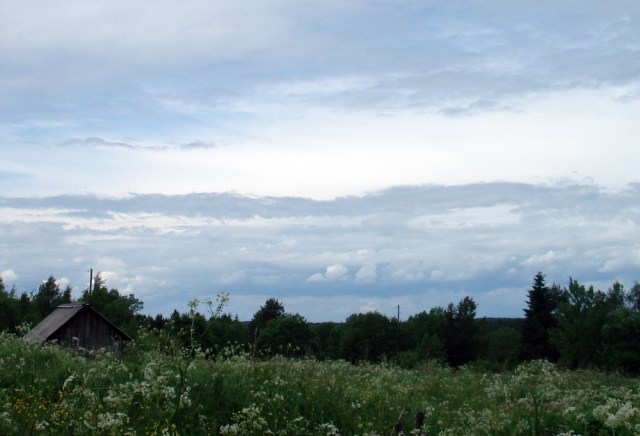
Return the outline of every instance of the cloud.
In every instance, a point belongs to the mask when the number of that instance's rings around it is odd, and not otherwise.
[[[210,149],[215,147],[216,145],[212,142],[197,141],[193,141],[193,142],[182,144],[179,146],[183,149],[189,150],[196,149]]]
[[[240,283],[246,281],[247,277],[246,273],[243,271],[234,271],[234,272],[227,274],[223,275],[220,280],[220,284],[225,285]]]
[[[179,149],[184,150],[211,149],[217,146],[212,142],[202,141],[198,140],[186,143],[170,145],[154,145],[142,144],[134,139],[130,139],[127,141],[108,140],[98,137],[88,137],[86,138],[71,138],[62,142],[61,146],[65,147],[78,146],[87,147],[116,148],[132,150],[163,151],[167,151]]]
[[[16,280],[20,277],[11,269],[7,269],[0,272],[0,276],[3,280],[5,282],[17,281]]]
[[[568,249],[561,252],[557,252],[553,250],[549,250],[548,252],[540,254],[534,254],[530,256],[522,262],[522,265],[527,266],[531,266],[541,268],[548,268],[559,262],[564,261],[571,258],[576,255],[569,249]]]
[[[96,271],[106,271],[102,273],[106,279],[107,271],[110,270],[121,270],[125,269],[125,263],[122,259],[115,257],[99,257],[96,261]]]
[[[638,3],[622,1],[556,4],[546,0],[528,3],[480,2],[461,7],[455,3],[324,2],[317,4],[284,0],[203,2],[196,6],[167,1],[126,3],[122,0],[89,5],[56,0],[34,9],[29,1],[4,4],[0,28],[0,163],[0,224],[2,269],[15,272],[18,287],[29,290],[51,274],[67,278],[77,290],[85,287],[89,267],[112,272],[113,285],[145,296],[147,310],[169,310],[190,293],[202,293],[219,284],[239,296],[309,297],[321,287],[326,298],[354,294],[350,309],[391,302],[398,293],[414,298],[430,290],[433,302],[467,293],[480,297],[488,289],[526,289],[533,274],[543,268],[555,282],[572,275],[588,281],[634,280],[639,231],[637,179],[640,90]],[[501,310],[521,313],[506,305]]]
[[[410,265],[406,267],[401,267],[393,272],[392,276],[395,281],[402,282],[416,282],[424,280],[426,276],[423,271],[416,270],[416,268],[414,265]]]
[[[580,15],[572,3],[562,6],[546,1],[535,7],[485,3],[465,6],[464,11],[454,4],[405,5],[328,2],[314,6],[278,1],[251,2],[251,7],[224,1],[192,8],[173,3],[129,5],[119,1],[90,8],[78,8],[68,1],[57,1],[35,14],[27,14],[29,6],[19,2],[3,9],[2,57],[5,67],[0,76],[0,94],[3,98],[2,118],[24,126],[25,120],[47,120],[29,128],[35,136],[79,129],[91,138],[105,131],[120,136],[167,136],[181,144],[202,142],[179,138],[188,127],[190,139],[210,126],[218,130],[244,130],[235,123],[239,118],[261,124],[275,115],[296,118],[303,109],[319,107],[381,113],[421,109],[453,115],[470,115],[523,108],[533,97],[566,89],[613,86],[631,89],[627,94],[632,100],[640,75],[636,62],[638,31],[633,19],[639,7],[623,0],[608,2],[606,10],[595,3],[580,6]],[[115,141],[110,146],[127,147],[129,142]],[[555,7],[554,17],[548,18],[548,7]]]
[[[94,137],[88,137],[86,138],[72,138],[65,141],[60,145],[65,146],[77,146],[94,147],[117,148],[134,149],[138,149],[142,147],[125,142],[109,141],[102,138]]]
[[[626,270],[636,270],[640,265],[640,250],[633,250],[625,253],[610,253],[610,258],[605,261],[599,271],[605,273],[617,273]]]
[[[89,267],[104,273],[109,285],[144,299],[146,312],[170,311],[192,294],[215,293],[223,289],[231,293],[232,299],[247,295],[288,298],[309,297],[318,291],[319,282],[327,299],[353,294],[360,300],[348,309],[354,312],[379,297],[390,302],[397,293],[418,299],[430,288],[441,291],[419,305],[450,299],[445,305],[468,294],[494,306],[489,296],[481,297],[490,289],[521,289],[523,293],[504,300],[500,313],[521,315],[525,292],[534,274],[541,269],[550,282],[565,283],[569,275],[583,282],[634,282],[640,244],[639,210],[640,192],[635,185],[620,191],[605,190],[594,184],[570,184],[565,181],[556,185],[535,185],[511,183],[400,187],[327,201],[290,197],[243,196],[238,194],[132,195],[123,198],[75,195],[35,198],[0,197],[0,231],[3,235],[0,258],[19,290],[30,290],[50,275],[67,277],[76,294],[86,287]],[[56,247],[56,256],[49,256],[43,247]],[[479,315],[491,308],[479,306]]]
[[[356,272],[355,277],[355,281],[358,283],[372,283],[376,281],[377,277],[377,266],[374,264],[369,264],[362,267]]]
[[[70,286],[70,281],[69,279],[65,277],[62,277],[56,280],[56,286],[57,284],[59,288],[63,290],[68,286]]]
[[[340,264],[334,264],[327,267],[325,273],[316,273],[310,276],[306,281],[315,282],[329,282],[344,279],[348,272],[348,268]]]

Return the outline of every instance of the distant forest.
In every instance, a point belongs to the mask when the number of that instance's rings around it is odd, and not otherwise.
[[[607,291],[595,290],[571,278],[567,286],[546,285],[544,273],[539,272],[533,279],[522,318],[476,318],[477,305],[471,297],[465,297],[459,302],[421,312],[403,321],[375,312],[353,314],[343,322],[308,323],[302,315],[287,313],[282,303],[274,298],[267,299],[250,321],[244,322],[224,312],[228,298],[228,294],[219,294],[215,300],[189,301],[189,311],[181,313],[176,310],[169,317],[142,315],[143,302],[131,295],[123,295],[116,289],[109,289],[99,273],[95,278],[91,292],[86,288],[78,300],[92,306],[134,338],[143,333],[178,342],[185,347],[206,352],[213,357],[229,347],[242,347],[257,357],[279,354],[291,357],[313,357],[319,359],[340,359],[352,362],[389,362],[410,369],[427,360],[438,360],[451,366],[472,365],[495,371],[508,370],[527,360],[544,359],[572,369],[585,368],[622,372],[636,375],[640,373],[640,285],[637,281],[628,291],[617,281]],[[21,334],[52,312],[58,305],[71,302],[71,287],[61,289],[52,275],[33,292],[19,292],[14,287],[8,291],[0,277],[0,330]]]

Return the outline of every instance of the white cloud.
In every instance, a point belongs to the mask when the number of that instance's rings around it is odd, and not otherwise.
[[[247,277],[246,272],[238,270],[228,274],[223,275],[220,280],[220,284],[225,285],[240,283],[246,281]]]
[[[367,301],[367,302],[359,307],[358,312],[359,313],[363,314],[375,312],[379,312],[379,308],[380,304],[375,302]]]
[[[522,265],[527,266],[537,266],[541,267],[548,266],[560,260],[565,260],[572,256],[570,249],[564,252],[557,252],[553,250],[550,250],[545,253],[539,254],[535,254],[530,256],[522,262]]]
[[[637,269],[640,265],[640,250],[634,250],[624,253],[611,253],[610,258],[605,261],[599,271],[605,273],[618,272],[625,269]]]
[[[572,6],[557,7],[551,20],[546,12],[550,2],[540,2],[541,7],[513,7],[485,3],[460,9],[447,3],[429,6],[426,14],[419,5],[404,9],[386,3],[328,2],[317,5],[279,1],[251,2],[249,9],[234,2],[218,2],[193,8],[171,2],[142,2],[131,7],[120,1],[88,8],[57,0],[34,15],[29,2],[17,2],[3,9],[0,54],[6,67],[0,74],[0,117],[1,161],[17,175],[0,179],[0,191],[17,195],[37,196],[87,192],[119,196],[132,192],[178,194],[207,191],[321,198],[363,193],[394,185],[439,183],[460,184],[500,180],[540,183],[575,172],[612,188],[627,185],[640,155],[637,146],[640,72],[634,62],[639,31],[631,19],[638,8],[621,1],[608,2],[606,10],[595,4],[583,5],[577,18]],[[449,225],[491,225],[493,217],[461,205],[462,214],[444,210]],[[52,163],[66,171],[54,180],[45,176]],[[500,219],[515,220],[518,215],[506,213]]]
[[[96,266],[94,269],[97,272],[104,271],[100,274],[106,279],[108,275],[112,275],[114,278],[118,275],[112,271],[123,270],[125,267],[125,263],[122,259],[115,257],[101,257],[97,259]]]
[[[105,270],[100,272],[101,278],[108,288],[116,288],[122,284],[128,284],[126,278],[122,277],[118,272],[114,271]]]
[[[324,282],[327,280],[326,279],[323,273],[315,273],[308,277],[307,281],[312,282]]]
[[[326,279],[330,281],[342,279],[348,272],[348,268],[340,264],[335,264],[327,267],[325,274]]]
[[[14,281],[18,279],[20,277],[11,269],[7,269],[0,272],[0,276],[6,284],[8,282]]]
[[[70,280],[66,277],[62,277],[56,280],[56,286],[57,284],[59,288],[63,290],[69,285],[70,285]]]
[[[374,264],[363,265],[356,273],[355,276],[355,281],[358,283],[372,283],[376,281],[377,277],[377,266]]]
[[[395,280],[400,281],[411,282],[415,282],[424,280],[426,276],[424,271],[421,270],[426,267],[423,265],[408,265],[398,268],[393,271],[392,276]]]
[[[348,272],[348,268],[340,264],[334,264],[327,267],[324,273],[316,273],[310,276],[306,281],[315,282],[329,282],[339,280],[346,278]]]
[[[539,268],[557,282],[569,276],[604,282],[611,277],[637,281],[640,190],[637,177],[640,129],[640,71],[636,64],[640,28],[634,21],[640,5],[618,0],[581,4],[578,16],[574,4],[543,1],[525,4],[479,2],[460,8],[454,1],[403,7],[387,2],[323,2],[316,4],[286,0],[197,2],[197,7],[165,0],[130,3],[120,0],[88,5],[66,0],[56,0],[37,7],[30,1],[3,4],[0,31],[0,161],[7,170],[0,171],[0,257],[3,267],[20,288],[28,290],[52,273],[83,289],[88,268],[109,272],[109,286],[148,297],[147,311],[177,303],[187,294],[204,292],[217,282],[239,295],[272,294],[303,297],[321,281],[324,295],[347,295],[355,282],[362,295],[347,301],[348,310],[388,303],[400,288],[412,296],[439,286],[429,298],[446,303],[466,292],[479,296],[488,289],[525,289]],[[57,247],[56,257],[46,256],[42,247]],[[500,310],[521,313],[511,303]]]

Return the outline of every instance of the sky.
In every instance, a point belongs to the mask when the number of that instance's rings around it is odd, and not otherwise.
[[[402,318],[472,296],[478,305],[478,316],[522,316],[533,275],[543,271],[549,283],[567,284],[570,277],[605,291],[617,280],[628,288],[640,277],[640,8],[638,1],[329,1],[53,1],[45,2],[0,0],[0,275],[7,286],[30,292],[51,275],[79,295],[88,283],[90,269],[101,272],[109,287],[140,297],[148,314],[188,310],[188,300],[230,293],[229,312],[248,320],[269,297],[280,299],[287,312],[299,313],[311,321],[342,321],[352,314],[374,310],[393,317],[399,305]]]

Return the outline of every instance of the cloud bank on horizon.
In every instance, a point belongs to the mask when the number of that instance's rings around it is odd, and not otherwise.
[[[450,302],[467,293],[478,297],[481,313],[519,315],[530,278],[539,269],[561,282],[570,274],[608,286],[615,278],[632,284],[639,262],[637,193],[640,127],[640,4],[635,1],[503,2],[341,1],[303,2],[288,0],[193,2],[158,1],[28,2],[0,1],[0,267],[3,279],[30,289],[53,272],[82,289],[88,267],[109,272],[108,284],[141,295],[149,310],[169,310],[193,295],[229,289],[239,309],[266,296],[280,296],[308,318],[336,318],[361,310]]]
[[[399,304],[405,316],[472,296],[479,305],[479,314],[487,316],[521,316],[531,279],[538,270],[547,274],[548,280],[565,285],[570,276],[605,290],[617,280],[629,287],[637,278],[640,265],[640,183],[616,193],[605,192],[595,185],[574,184],[548,186],[508,183],[395,188],[359,197],[343,197],[328,201],[288,197],[248,197],[231,194],[135,195],[124,198],[103,198],[92,196],[64,196],[41,198],[0,198],[0,231],[3,236],[1,272],[7,284],[20,283],[19,290],[53,275],[73,285],[78,293],[87,285],[89,265],[102,272],[109,286],[134,294],[145,302],[147,313],[169,313],[175,308],[185,310],[188,299],[215,295],[219,290],[232,293],[230,310],[247,320],[267,298],[274,296],[285,303],[285,308],[314,320],[343,320],[352,313],[375,310],[392,315]]]

